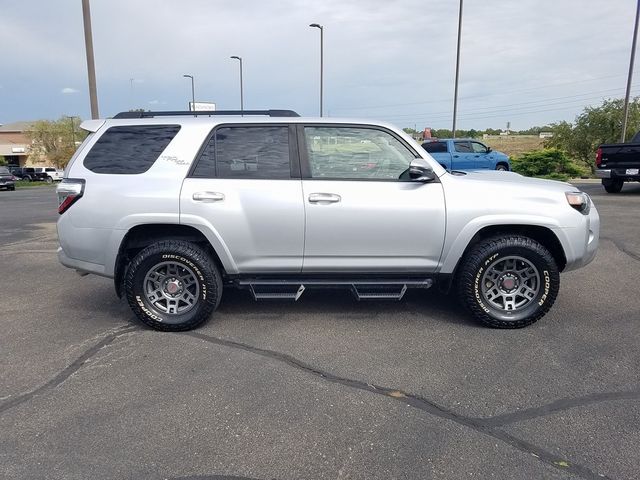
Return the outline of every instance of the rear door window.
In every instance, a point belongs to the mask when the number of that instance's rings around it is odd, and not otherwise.
[[[289,136],[289,126],[223,126],[216,129],[203,150],[193,174],[194,177],[238,179],[291,179]]]
[[[106,174],[138,174],[146,172],[154,163],[176,135],[180,129],[180,125],[137,125],[133,126],[117,126],[109,128],[97,141],[84,159],[84,166],[95,173]]]

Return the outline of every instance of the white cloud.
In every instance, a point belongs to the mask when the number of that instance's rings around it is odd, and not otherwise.
[[[151,105],[164,105],[168,103],[165,101],[163,101],[155,99],[148,102]]]
[[[66,87],[61,90],[61,93],[66,94],[74,94],[79,92],[79,90],[70,87]]]

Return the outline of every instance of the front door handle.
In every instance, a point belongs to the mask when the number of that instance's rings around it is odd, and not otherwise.
[[[309,195],[308,200],[311,203],[317,203],[322,204],[335,203],[340,202],[341,198],[340,195],[328,193],[313,193]]]
[[[215,192],[204,191],[202,192],[197,192],[193,193],[192,197],[194,201],[209,202],[217,202],[225,200],[225,196],[223,193]]]

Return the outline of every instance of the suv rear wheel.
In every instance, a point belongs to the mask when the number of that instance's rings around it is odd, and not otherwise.
[[[154,329],[166,331],[180,331],[192,329],[204,323],[218,306],[222,292],[222,281],[218,269],[207,252],[195,244],[179,240],[168,240],[155,243],[147,247],[137,254],[131,263],[125,275],[124,288],[130,307],[141,321]]]
[[[508,236],[487,238],[476,245],[463,258],[458,277],[458,289],[461,300],[476,319],[487,326],[497,328],[520,328],[530,325],[545,315],[555,301],[559,288],[559,272],[554,258],[546,248],[535,240],[523,236],[512,235]]]

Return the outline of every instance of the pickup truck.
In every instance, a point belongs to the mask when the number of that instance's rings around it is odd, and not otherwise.
[[[26,181],[48,181],[48,175],[44,172],[38,172],[36,168],[32,167],[25,167],[9,166],[8,168],[14,176],[21,180]]]
[[[494,151],[489,147],[477,141],[469,139],[434,139],[425,141],[422,146],[442,167],[450,171],[455,170],[476,170],[483,169],[511,171],[509,156],[501,152]]]
[[[640,131],[635,135],[630,142],[613,144],[603,144],[598,147],[596,157],[596,176],[602,179],[602,185],[608,193],[619,193],[622,189],[624,182],[640,181]]]

